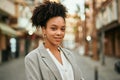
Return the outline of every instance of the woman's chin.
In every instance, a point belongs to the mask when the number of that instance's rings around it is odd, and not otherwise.
[[[58,46],[62,43],[60,41],[58,44],[58,42],[53,45]]]

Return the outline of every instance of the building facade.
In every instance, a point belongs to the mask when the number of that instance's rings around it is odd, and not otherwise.
[[[98,37],[99,41],[99,53],[102,54],[103,54],[107,56],[117,57],[120,58],[120,31],[119,33],[120,29],[120,21],[119,23],[120,17],[119,19],[120,15],[119,13],[120,11],[120,7],[119,5],[120,1],[118,0],[109,0],[109,1],[102,3],[102,5],[100,9],[97,14],[96,21],[96,26],[98,33],[99,39]]]

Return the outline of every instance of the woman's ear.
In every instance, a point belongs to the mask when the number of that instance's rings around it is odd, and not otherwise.
[[[42,32],[44,36],[46,34],[45,29],[45,27],[42,27]]]
[[[42,27],[42,34],[44,38],[45,40],[46,38],[46,28],[44,27]]]

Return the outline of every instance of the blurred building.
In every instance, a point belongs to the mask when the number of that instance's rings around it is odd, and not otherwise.
[[[119,23],[120,19],[120,5],[119,7],[120,1],[118,0],[107,0],[104,2],[100,2],[99,0],[100,7],[97,7],[97,12],[98,10],[96,17],[96,26],[98,33],[99,38],[98,36],[98,38],[100,43],[99,44],[99,51],[100,51],[99,53],[109,56],[115,57],[119,57],[120,59],[120,21]]]
[[[118,0],[85,0],[85,23],[84,27],[85,25],[84,31],[85,29],[84,33],[85,39],[85,55],[93,56],[91,57],[94,59],[98,61],[102,54],[102,59],[104,55],[105,56],[109,56],[116,57],[120,57],[120,49],[119,51],[120,45],[119,47],[120,43],[120,37],[119,39],[120,33],[119,34],[120,28],[120,14],[119,16],[120,12],[120,5],[119,7],[120,1]]]
[[[30,20],[32,13],[32,11],[35,5],[37,5],[36,3],[36,1],[38,1],[37,4],[38,3],[43,0],[38,0],[32,1],[34,0],[0,0],[1,1],[0,6],[0,63],[7,61],[13,58],[17,58],[22,55],[26,55],[30,50],[38,46],[39,40],[41,38],[42,38],[40,29],[37,29],[33,26],[32,25]],[[32,46],[32,47],[29,46],[33,45]]]
[[[98,44],[97,39],[97,32],[95,24],[96,22],[96,18],[95,20],[96,16],[96,11],[97,13],[96,8],[96,4],[98,0],[85,0],[85,26],[84,24],[85,30],[85,55],[91,56],[94,60],[98,60],[99,58],[98,51],[97,53],[98,49],[97,42]]]
[[[0,62],[5,61],[9,60],[8,59],[9,54],[10,56],[10,44],[9,40],[11,37],[15,37],[19,35],[18,34],[16,30],[14,30],[10,24],[11,17],[12,18],[16,17],[16,15],[15,7],[14,3],[13,3],[10,1],[5,0],[1,0],[0,7]]]

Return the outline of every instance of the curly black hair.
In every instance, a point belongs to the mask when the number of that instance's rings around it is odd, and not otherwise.
[[[40,3],[40,5],[35,8],[33,12],[33,14],[31,18],[33,26],[40,27],[38,26],[43,27],[45,27],[47,22],[49,19],[54,17],[59,16],[63,17],[65,20],[67,10],[65,9],[67,8],[60,3],[48,1],[44,1],[46,2]]]

